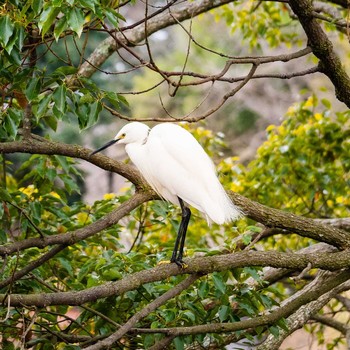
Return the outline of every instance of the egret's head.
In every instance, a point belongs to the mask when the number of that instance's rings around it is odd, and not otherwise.
[[[148,126],[142,123],[138,122],[132,122],[130,123],[125,125],[117,134],[114,139],[117,142],[122,144],[139,143],[144,143],[148,136],[150,130]]]
[[[139,143],[142,144],[146,141],[150,130],[148,126],[142,123],[138,122],[132,122],[125,125],[116,135],[113,140],[110,141],[96,150],[89,155],[93,155],[107,148],[116,143],[123,144]]]

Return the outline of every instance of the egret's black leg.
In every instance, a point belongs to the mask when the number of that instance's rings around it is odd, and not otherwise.
[[[182,233],[180,245],[178,255],[177,257],[178,261],[182,262],[183,254],[184,247],[187,230],[188,224],[190,219],[191,213],[190,209],[187,207],[185,205],[183,211],[184,209],[185,215],[182,217],[187,219],[183,219],[183,233]]]
[[[182,260],[185,241],[188,224],[190,219],[191,213],[190,208],[186,207],[182,199],[178,197],[182,212],[182,219],[179,228],[171,260],[171,262],[175,262],[178,266],[183,267],[183,262]]]

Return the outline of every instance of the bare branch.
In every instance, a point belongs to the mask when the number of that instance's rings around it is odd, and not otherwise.
[[[201,1],[189,2],[177,10],[172,10],[171,13],[161,13],[147,20],[147,31],[146,33],[143,21],[135,27],[130,29],[126,28],[122,29],[122,32],[117,33],[118,41],[117,41],[112,37],[105,40],[99,45],[88,59],[91,64],[85,62],[81,67],[78,74],[85,77],[90,77],[95,71],[95,67],[100,67],[110,56],[113,53],[121,47],[117,42],[121,42],[129,46],[133,46],[145,39],[146,34],[149,35],[155,32],[183,21],[220,6],[231,2],[234,0],[199,0]]]

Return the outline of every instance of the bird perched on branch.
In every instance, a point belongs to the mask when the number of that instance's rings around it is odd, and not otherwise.
[[[221,224],[236,220],[242,215],[240,209],[235,206],[229,198],[217,177],[214,164],[195,138],[183,128],[175,124],[164,123],[157,125],[151,129],[145,124],[138,122],[131,122],[123,127],[112,140],[90,154],[95,154],[114,144],[125,144],[125,150],[129,157],[149,184],[161,198],[181,207],[182,213],[182,218],[179,228],[171,260],[179,266],[183,267],[183,252],[187,228],[191,216],[191,212],[188,206],[192,206],[204,214],[208,222],[213,222]]]

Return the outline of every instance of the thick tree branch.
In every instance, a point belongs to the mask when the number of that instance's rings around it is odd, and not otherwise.
[[[310,0],[290,0],[289,3],[293,11],[297,16],[308,38],[308,43],[314,54],[320,61],[320,68],[323,73],[328,76],[335,88],[337,98],[344,103],[350,108],[350,78],[346,72],[340,59],[335,52],[332,43],[327,36],[318,22],[313,13],[314,9]]]
[[[144,182],[138,171],[133,167],[100,154],[90,156],[91,150],[90,150],[79,145],[74,145],[51,141],[45,139],[32,134],[32,138],[28,140],[0,143],[0,153],[23,153],[36,154],[55,155],[59,155],[86,160],[105,170],[117,173],[134,183],[136,187],[144,188]]]
[[[248,200],[244,197],[236,193],[230,192],[229,194],[232,201],[242,209],[245,215],[255,220],[264,224],[264,226],[284,229],[288,231],[297,233],[297,234],[330,244],[342,249],[350,248],[349,234],[346,232],[333,227],[324,225],[317,221],[268,207],[259,203]]]
[[[279,269],[268,267],[263,270],[262,279],[270,285],[280,280],[289,276],[296,271],[288,268],[284,269]],[[337,250],[334,246],[323,243],[318,243],[307,247],[303,248],[295,253],[298,254],[312,254],[329,253],[333,253],[337,251]],[[262,286],[256,281],[251,277],[246,283],[256,288],[260,289],[264,286]],[[265,283],[264,287],[266,287]]]
[[[350,218],[334,218],[330,219],[316,219],[314,220],[323,224],[329,225],[334,227],[345,231],[350,232]]]
[[[302,270],[311,264],[313,268],[318,268],[326,270],[336,270],[350,268],[350,251],[345,251],[334,253],[321,253],[307,254],[283,253],[272,251],[263,252],[249,251],[236,252],[238,253],[215,256],[209,256],[186,259],[185,261],[188,266],[186,269],[179,269],[176,264],[162,265],[146,270],[132,274],[119,281],[113,282],[79,291],[50,293],[30,294],[10,294],[10,300],[11,306],[17,306],[24,305],[41,307],[53,305],[81,305],[87,302],[95,301],[101,298],[120,295],[128,291],[134,290],[144,284],[164,280],[172,276],[187,274],[207,274],[216,271],[224,271],[238,267],[255,266],[269,266],[277,268],[287,268],[297,270]],[[0,302],[4,302],[7,296],[0,293]]]
[[[60,155],[83,159],[88,161],[106,170],[115,172],[126,178],[135,184],[136,188],[143,189],[133,200],[133,202],[123,205],[123,216],[127,214],[128,207],[133,209],[142,203],[149,200],[159,198],[150,188],[140,174],[135,168],[102,155],[89,156],[90,151],[82,146],[72,145],[49,141],[40,141],[33,139],[29,141],[0,143],[0,153],[13,153],[17,152],[37,154]],[[344,250],[350,246],[349,234],[332,226],[326,225],[314,220],[299,216],[276,209],[271,208],[250,200],[236,193],[230,192],[229,194],[232,201],[243,210],[246,216],[256,221],[263,223],[266,227],[278,228],[333,245]],[[68,242],[74,242],[70,236],[78,237],[75,232],[62,235],[57,235],[46,237],[45,239],[35,238],[0,247],[0,255],[6,255],[32,246],[42,247],[55,244],[74,244]],[[114,214],[110,213],[108,216],[78,231],[80,239],[87,237],[117,222],[113,219],[109,220]],[[116,218],[120,217],[116,214]]]
[[[322,315],[316,314],[317,315],[312,315],[312,320],[327,326],[335,329],[341,333],[345,336],[349,331],[349,326],[333,318]],[[349,285],[348,286],[347,290],[350,289],[349,282],[344,282]]]

